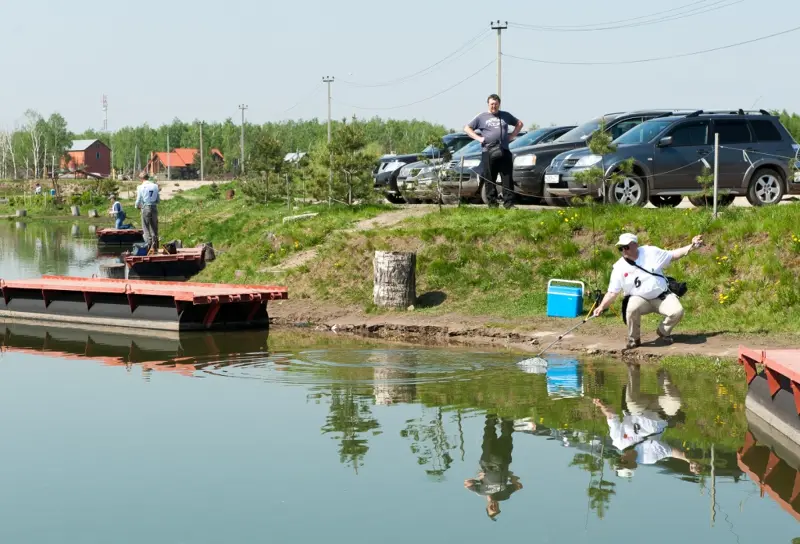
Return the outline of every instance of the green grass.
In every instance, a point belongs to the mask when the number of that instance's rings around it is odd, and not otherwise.
[[[264,270],[280,263],[291,255],[321,245],[330,233],[353,226],[356,221],[376,216],[389,207],[378,205],[357,206],[352,208],[337,206],[330,208],[326,205],[302,206],[297,209],[289,209],[285,203],[262,204],[249,202],[238,194],[233,200],[225,200],[225,190],[233,185],[220,185],[220,192],[223,196],[219,199],[209,199],[210,187],[203,187],[163,202],[159,207],[160,237],[165,241],[180,239],[186,248],[204,242],[212,242],[219,255],[195,280],[246,283],[260,282],[274,279]],[[283,224],[283,217],[311,212],[318,213],[317,217]],[[236,270],[244,272],[237,275]]]
[[[800,323],[800,237],[796,220],[797,204],[761,208],[728,208],[713,222],[707,209],[647,209],[597,206],[535,212],[522,209],[510,212],[473,208],[450,208],[408,221],[396,228],[335,235],[320,249],[320,259],[290,275],[287,282],[296,294],[340,303],[370,306],[372,286],[372,259],[375,250],[411,250],[417,252],[417,292],[442,291],[448,295],[445,304],[423,312],[438,313],[451,311],[504,318],[540,317],[546,313],[546,285],[550,277],[585,281],[588,289],[605,291],[612,265],[619,256],[613,245],[621,231],[638,232],[641,243],[673,248],[688,244],[694,234],[703,233],[707,246],[670,266],[667,273],[688,283],[689,291],[682,301],[687,311],[682,328],[718,332],[796,332]]]

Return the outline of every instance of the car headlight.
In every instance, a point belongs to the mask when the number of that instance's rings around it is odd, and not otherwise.
[[[602,156],[600,155],[591,154],[591,155],[584,156],[579,159],[575,165],[575,167],[589,167],[594,165],[598,163],[602,160]]]
[[[398,177],[408,177],[411,173],[411,168],[407,167],[402,167],[404,168],[401,168],[398,174]]]
[[[419,172],[418,176],[423,176],[431,174],[434,170],[434,166],[429,166],[422,168]]]
[[[514,167],[535,166],[537,158],[535,154],[530,154],[528,155],[523,155],[516,157],[513,162]]]
[[[470,159],[464,161],[463,166],[466,168],[474,168],[479,166],[482,160],[478,159]]]

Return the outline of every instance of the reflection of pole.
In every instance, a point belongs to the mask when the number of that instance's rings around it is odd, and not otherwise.
[[[711,490],[710,494],[711,500],[711,527],[715,526],[714,525],[715,519],[715,454],[714,443],[711,446]]]

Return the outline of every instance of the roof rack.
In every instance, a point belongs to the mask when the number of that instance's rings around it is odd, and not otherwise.
[[[724,115],[745,115],[749,114],[756,115],[764,115],[771,116],[772,114],[764,109],[754,110],[747,110],[740,109],[736,110],[698,110],[687,116],[688,117],[695,117],[702,114],[707,115],[721,114]]]

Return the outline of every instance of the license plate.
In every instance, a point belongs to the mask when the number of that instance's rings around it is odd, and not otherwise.
[[[558,174],[546,174],[544,178],[545,183],[550,184],[558,184],[560,181],[560,175]]]

